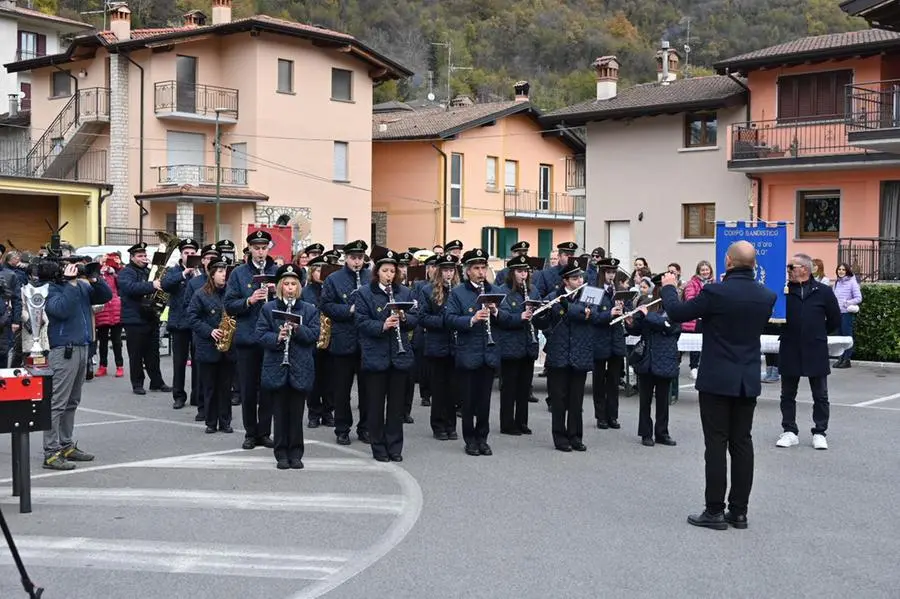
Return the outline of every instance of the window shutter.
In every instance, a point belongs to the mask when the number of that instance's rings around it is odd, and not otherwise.
[[[796,92],[797,100],[795,117],[806,117],[816,115],[815,108],[815,82],[817,78],[812,76],[798,77]]]
[[[504,234],[504,242],[503,251],[508,252],[510,247],[515,244],[519,241],[518,236],[518,228],[503,228]]]
[[[847,86],[852,83],[852,71],[840,71],[836,73],[834,89],[835,97],[835,115],[844,116],[847,112]]]
[[[778,119],[787,119],[796,118],[797,114],[797,83],[796,78],[781,77],[778,82]]]
[[[490,235],[491,227],[483,227],[481,233],[481,247],[487,251],[489,249],[490,241]]]
[[[38,57],[46,55],[46,35],[42,34],[37,34],[37,46],[36,48]]]
[[[835,89],[837,77],[832,73],[825,73],[815,78],[815,109],[813,114],[824,116],[831,116],[837,113],[835,101],[836,98]]]

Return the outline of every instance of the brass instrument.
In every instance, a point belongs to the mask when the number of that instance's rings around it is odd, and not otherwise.
[[[639,307],[631,311],[623,314],[617,317],[610,321],[610,326],[614,325],[634,315],[640,311],[640,307]],[[648,307],[662,301],[662,298],[657,299],[642,305]]]
[[[177,248],[180,240],[177,236],[161,231],[157,231],[157,235],[160,240],[160,242],[157,252],[164,255],[164,259],[161,266],[157,264],[151,265],[148,278],[148,282],[154,282],[163,278],[167,270],[166,266],[172,254]],[[158,318],[169,304],[170,294],[160,289],[158,289],[144,297],[141,304],[147,309],[153,312]]]
[[[223,308],[223,315],[217,328],[223,332],[223,336],[222,339],[216,342],[216,348],[219,352],[226,353],[230,351],[236,329],[236,320],[231,316],[226,313]]]
[[[320,350],[326,350],[330,346],[332,327],[332,322],[330,318],[320,311],[320,335],[316,347]]]
[[[531,336],[531,342],[535,344],[539,343],[536,333],[534,325],[531,318],[528,322]],[[529,299],[528,279],[526,278],[523,282],[525,301],[527,302],[530,298]]]
[[[491,346],[495,345],[495,341],[492,336],[491,324],[490,323],[491,315],[489,314],[488,318],[485,322],[487,341],[487,345]],[[481,295],[485,293],[485,286],[483,282],[479,286]],[[488,306],[486,304],[482,304],[481,308],[484,309]]]
[[[405,354],[406,351],[403,345],[402,334],[399,322],[396,328],[395,328],[398,346],[397,354]],[[392,286],[390,283],[387,288],[387,292],[388,298],[390,303],[394,303],[394,298],[392,290]],[[397,316],[399,312],[395,311],[392,311],[392,315]]]

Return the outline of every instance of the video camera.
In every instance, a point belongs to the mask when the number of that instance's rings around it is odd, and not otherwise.
[[[49,221],[45,221],[51,230],[50,243],[47,247],[47,254],[32,260],[29,266],[29,274],[39,281],[60,282],[64,280],[81,277],[96,278],[100,275],[101,264],[94,261],[92,256],[70,254],[68,248],[64,249],[61,242],[60,231],[68,225],[68,221],[57,229],[52,226]],[[66,277],[64,273],[68,264],[77,264],[77,270],[75,277]]]

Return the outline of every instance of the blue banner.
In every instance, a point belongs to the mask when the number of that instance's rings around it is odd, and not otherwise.
[[[747,241],[756,248],[757,259],[756,279],[777,294],[778,299],[775,305],[772,319],[786,319],[786,301],[784,291],[786,280],[787,249],[788,243],[787,222],[760,222],[730,221],[716,223],[715,251],[716,255],[716,270],[717,280],[721,280],[722,275],[726,272],[725,257],[728,247],[736,241]]]

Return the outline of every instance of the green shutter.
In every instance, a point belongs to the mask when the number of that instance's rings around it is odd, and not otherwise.
[[[491,227],[483,227],[481,234],[481,243],[480,247],[486,250],[486,252],[489,247],[490,235]]]
[[[549,260],[549,258],[553,248],[553,229],[538,229],[538,256]]]
[[[500,232],[499,249],[500,257],[507,258],[511,256],[510,247],[518,242],[518,228],[502,228]]]

